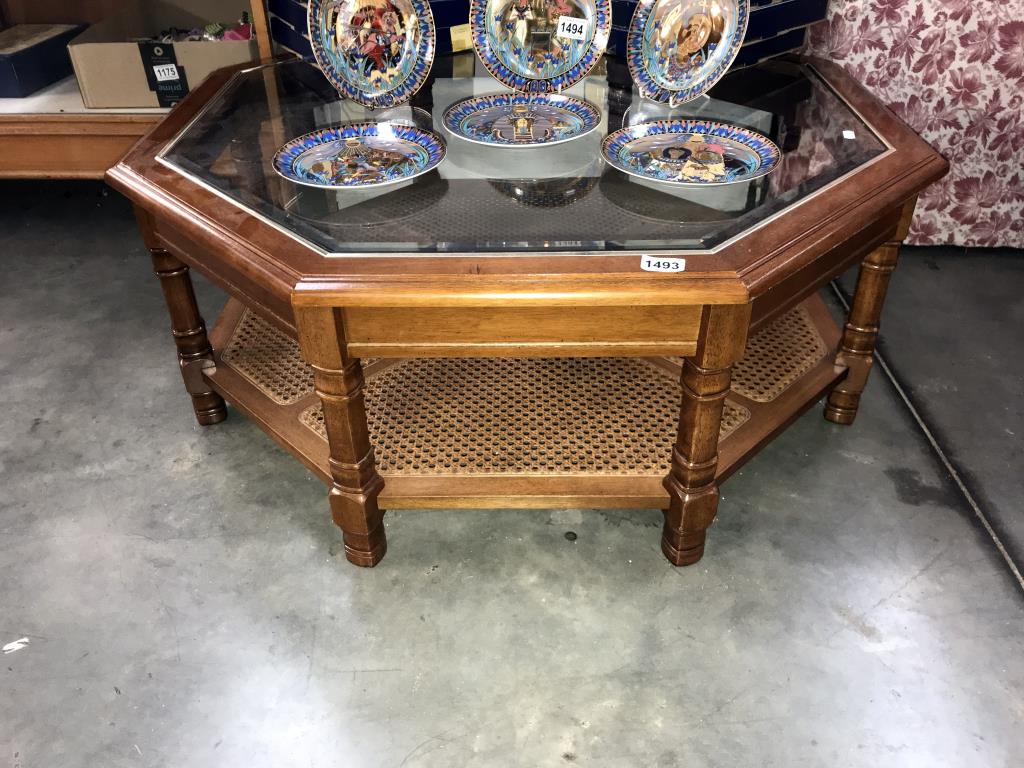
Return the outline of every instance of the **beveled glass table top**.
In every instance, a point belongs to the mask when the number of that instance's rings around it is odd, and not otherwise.
[[[675,109],[641,99],[630,81],[625,61],[605,58],[591,76],[566,91],[599,107],[603,117],[598,129],[577,140],[545,147],[505,148],[472,143],[447,133],[442,122],[445,109],[463,98],[506,90],[488,75],[471,53],[437,58],[430,79],[409,105],[375,112],[340,98],[313,64],[297,61],[259,67],[238,73],[161,153],[161,162],[267,222],[327,254],[570,252],[636,250],[709,251],[761,224],[888,152],[885,143],[827,84],[811,66],[794,61],[770,61],[729,74],[705,97]],[[678,188],[625,175],[601,160],[602,138],[622,126],[666,117],[689,117],[718,121],[756,130],[779,144],[785,158],[773,174],[744,183],[704,188]],[[276,175],[271,160],[285,142],[320,128],[372,119],[409,121],[436,131],[447,143],[447,156],[439,167],[418,178],[378,189],[325,190],[299,186]]]

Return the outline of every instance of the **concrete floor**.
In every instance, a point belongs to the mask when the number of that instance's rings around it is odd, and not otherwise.
[[[239,414],[213,429],[196,427],[178,375],[161,298],[126,204],[92,184],[0,184],[0,596],[0,645],[27,636],[28,646],[0,657],[0,765],[21,768],[213,767],[698,766],[1018,766],[1024,747],[1024,602],[1020,586],[885,379],[876,374],[853,428],[830,425],[813,409],[727,483],[704,561],[677,571],[659,553],[659,512],[405,512],[388,514],[389,556],[373,571],[348,567],[326,510],[324,486]],[[1004,510],[1020,516],[1019,452]],[[961,393],[983,415],[997,408],[984,388]],[[1012,389],[1022,370],[1018,355],[1013,374],[992,368],[993,386]],[[204,284],[200,294],[211,320],[221,297]]]
[[[929,249],[902,261],[883,315],[882,355],[894,365],[896,377],[948,455],[1017,564],[1024,567],[1024,513],[1021,508],[1024,455],[1020,437],[1024,435],[1024,363],[1020,358],[1024,320],[1024,259],[1018,251],[977,249],[965,254],[962,249]],[[852,291],[855,282],[850,275],[843,286]]]

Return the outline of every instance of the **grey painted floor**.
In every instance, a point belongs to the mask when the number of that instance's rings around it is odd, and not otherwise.
[[[1024,351],[1024,254],[1007,250],[910,250],[900,263],[883,316],[882,355],[895,367],[897,378],[961,474],[1018,565],[1024,567],[1024,448],[1024,361],[1021,356]],[[855,282],[850,275],[843,286],[852,291]]]
[[[1024,751],[1024,606],[1020,587],[883,377],[876,375],[852,429],[829,425],[815,408],[728,482],[704,561],[689,569],[672,569],[659,554],[659,512],[407,512],[388,514],[389,555],[376,570],[348,567],[326,510],[324,486],[238,414],[213,429],[195,427],[176,369],[162,302],[126,205],[92,185],[1,184],[0,189],[0,619],[0,645],[28,636],[29,645],[0,657],[0,766],[36,767],[491,766],[956,766],[1017,766]],[[1007,514],[1019,513],[1021,488],[1006,485]],[[215,290],[200,286],[211,319],[220,299]],[[997,407],[987,391],[970,394],[983,412]],[[973,469],[979,485],[1002,465]]]

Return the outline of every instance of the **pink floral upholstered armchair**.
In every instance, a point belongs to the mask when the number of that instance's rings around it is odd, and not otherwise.
[[[832,0],[827,20],[811,28],[809,52],[839,62],[885,102],[950,161],[951,173],[921,196],[908,243],[1024,247],[1024,0]]]

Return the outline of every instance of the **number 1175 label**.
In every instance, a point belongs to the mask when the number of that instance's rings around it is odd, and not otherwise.
[[[164,64],[160,65],[154,65],[153,68],[157,82],[166,82],[180,79],[178,70],[176,64]]]

